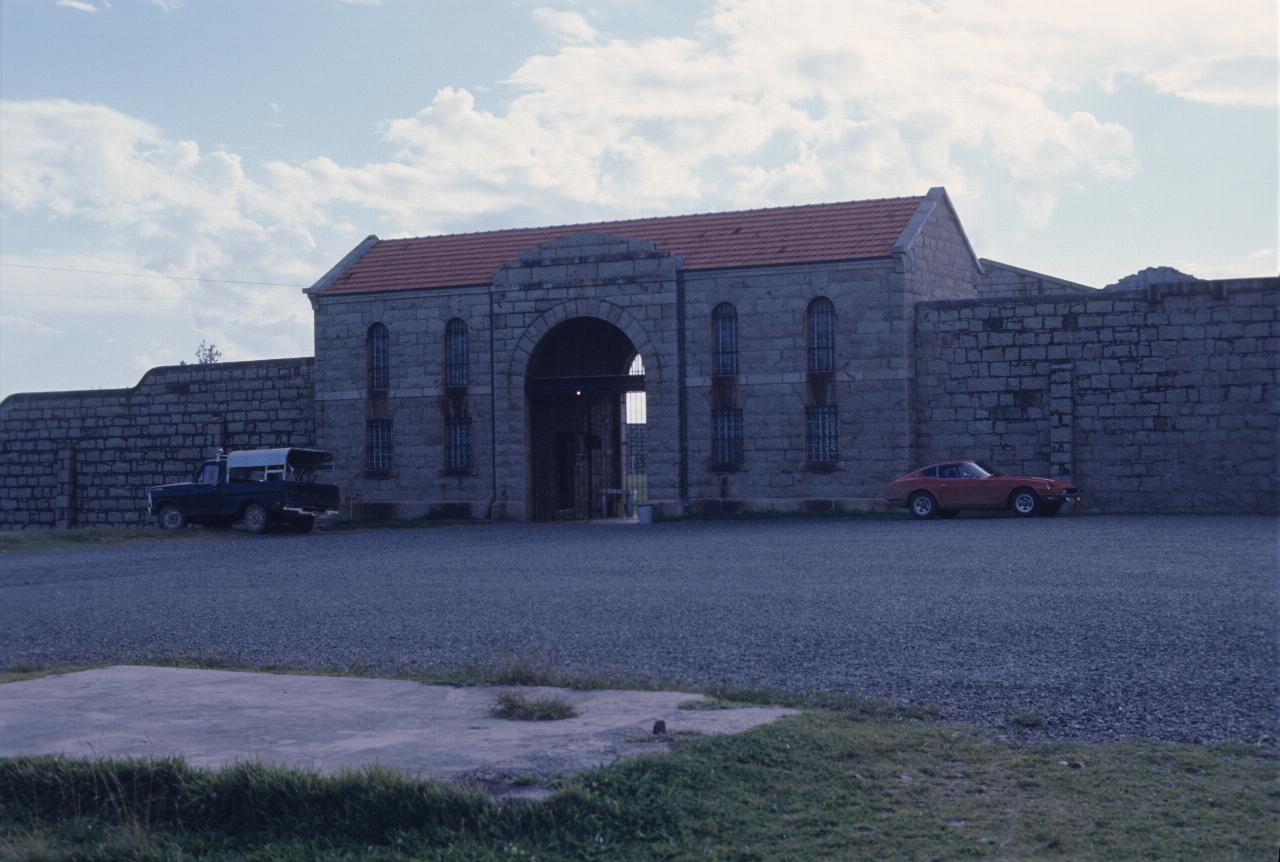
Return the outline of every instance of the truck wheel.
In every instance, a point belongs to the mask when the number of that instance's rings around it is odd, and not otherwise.
[[[265,532],[269,521],[268,514],[265,508],[259,504],[253,502],[245,510],[243,518],[244,525],[249,532],[255,534],[260,534]]]
[[[164,506],[160,511],[157,518],[159,526],[163,529],[168,530],[175,530],[183,528],[187,525],[187,518],[176,506]]]
[[[314,516],[308,515],[301,515],[291,522],[291,527],[295,533],[304,534],[311,532],[314,526],[315,520]]]

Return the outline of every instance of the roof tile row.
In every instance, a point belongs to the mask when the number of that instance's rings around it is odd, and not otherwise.
[[[516,258],[521,251],[577,232],[592,231],[654,242],[661,249],[681,255],[688,270],[718,269],[887,257],[923,197],[906,197],[740,211],[517,229],[379,241],[323,291],[328,295],[489,284],[497,267]]]

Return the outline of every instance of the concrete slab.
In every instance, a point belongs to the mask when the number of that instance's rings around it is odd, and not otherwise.
[[[585,691],[551,688],[433,686],[408,681],[129,666],[117,666],[0,685],[0,757],[59,753],[75,757],[153,757],[180,755],[195,766],[214,767],[254,760],[329,773],[378,765],[412,776],[482,784],[498,795],[512,795],[511,779],[531,773],[543,777],[584,769],[634,755],[666,750],[666,744],[651,735],[655,720],[664,720],[670,737],[685,731],[707,734],[736,733],[794,712],[784,709],[681,710],[678,705],[703,696],[679,692]],[[531,697],[555,696],[572,704],[579,716],[557,721],[534,722],[497,719],[488,713],[501,691],[516,691]]]

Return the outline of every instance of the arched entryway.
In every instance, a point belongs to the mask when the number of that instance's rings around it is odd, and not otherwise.
[[[643,487],[643,476],[636,477],[637,464],[643,471],[643,364],[632,341],[617,326],[595,317],[574,317],[559,324],[546,333],[531,353],[526,378],[530,504],[533,517],[538,520],[562,520],[617,516],[635,499],[637,486]]]

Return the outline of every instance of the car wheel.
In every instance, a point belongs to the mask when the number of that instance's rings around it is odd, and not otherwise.
[[[291,528],[295,533],[304,534],[311,532],[314,526],[315,520],[314,516],[308,515],[304,515],[298,517],[291,522]]]
[[[1038,495],[1032,490],[1028,488],[1019,488],[1013,492],[1010,498],[1010,507],[1017,516],[1026,517],[1036,515],[1040,510],[1040,501]]]
[[[908,503],[909,509],[913,517],[919,519],[929,519],[937,516],[938,510],[936,499],[928,492],[920,491],[910,496]]]
[[[160,511],[157,518],[160,528],[168,530],[175,530],[183,528],[187,525],[187,518],[179,509],[173,506],[165,506]]]
[[[959,510],[938,510],[936,515],[940,518],[945,519],[950,519],[954,518],[959,514]]]
[[[265,508],[259,504],[253,503],[246,508],[244,513],[243,520],[245,527],[250,533],[259,534],[265,532],[269,521],[268,514]]]
[[[1050,517],[1055,515],[1059,512],[1063,505],[1062,501],[1056,501],[1042,504],[1039,514],[1043,517]]]

